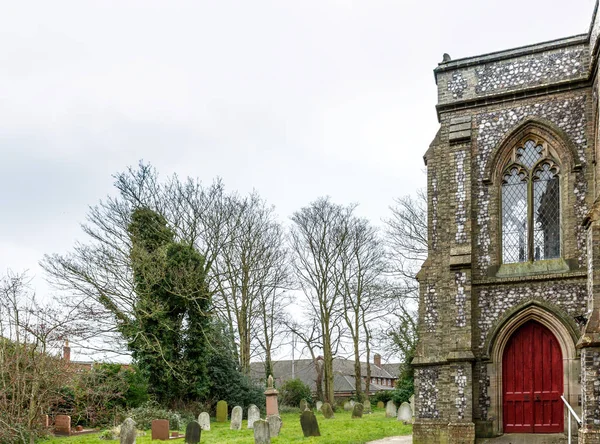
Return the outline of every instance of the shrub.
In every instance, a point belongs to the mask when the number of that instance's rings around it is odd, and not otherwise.
[[[173,430],[180,430],[183,426],[183,422],[180,414],[163,408],[155,402],[151,401],[137,408],[128,411],[127,416],[132,418],[136,423],[136,428],[146,430],[151,428],[152,420],[159,419],[164,419],[169,420],[169,427]]]
[[[290,405],[281,404],[278,409],[280,414],[281,412],[282,414],[287,413],[295,413],[299,414],[301,412],[300,411],[299,407],[289,406]]]
[[[385,405],[389,400],[393,399],[393,391],[391,391],[381,390],[372,395],[370,399],[372,404],[372,405],[376,405],[379,401],[382,401]]]
[[[279,389],[279,397],[281,405],[295,406],[299,406],[301,400],[304,399],[310,404],[312,404],[312,393],[310,387],[297,378],[285,381]]]
[[[120,426],[109,429],[103,430],[103,431],[99,433],[98,438],[102,440],[115,440],[119,439],[120,435]]]

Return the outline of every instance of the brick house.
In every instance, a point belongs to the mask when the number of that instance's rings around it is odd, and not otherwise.
[[[456,60],[446,56],[434,71],[438,90],[437,110],[440,128],[424,157],[427,168],[429,255],[420,272],[419,341],[415,357],[416,418],[413,431],[415,443],[474,443],[476,438],[490,438],[513,433],[532,434],[522,442],[564,442],[569,413],[561,395],[583,420],[573,443],[600,443],[600,163],[596,159],[600,146],[598,135],[598,57],[600,21],[597,4],[588,33],[510,50]]]

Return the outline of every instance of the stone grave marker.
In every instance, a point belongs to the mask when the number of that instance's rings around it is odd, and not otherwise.
[[[152,420],[151,427],[151,440],[169,440],[169,421],[162,419]]]
[[[353,407],[352,406],[350,402],[345,402],[343,406],[344,410],[347,411],[351,411]]]
[[[366,414],[371,414],[372,412],[371,404],[369,400],[365,400],[363,404],[363,413]]]
[[[280,430],[282,426],[282,420],[280,416],[278,415],[272,415],[267,417],[267,421],[269,426],[270,433],[270,437],[275,437],[279,436]]]
[[[400,406],[398,410],[397,419],[398,421],[402,421],[406,424],[408,423],[412,423],[412,410],[409,403],[405,402],[403,402]]]
[[[317,420],[315,414],[310,410],[306,410],[302,412],[300,418],[301,426],[304,436],[305,437],[320,436],[320,432]]]
[[[351,400],[349,401],[352,407],[355,407],[353,406],[357,403],[353,400]]]
[[[202,430],[206,431],[210,431],[210,417],[208,413],[206,412],[201,412],[198,418],[198,422]]]
[[[49,428],[50,424],[50,422],[49,415],[41,415],[40,420],[40,425],[44,428]]]
[[[200,443],[201,437],[201,429],[200,424],[196,421],[192,421],[186,426],[185,439],[185,444],[196,444]]]
[[[254,444],[271,444],[271,439],[269,422],[265,420],[259,419],[254,422]]]
[[[230,429],[233,430],[241,430],[243,411],[241,406],[236,406],[232,409],[231,418]]]
[[[396,417],[397,413],[397,409],[396,406],[392,400],[390,400],[387,402],[386,409],[386,417]]]
[[[268,385],[267,389],[264,393],[266,398],[266,413],[267,417],[271,415],[279,415],[278,406],[278,400],[277,396],[279,392],[274,388],[273,383],[273,379],[272,375],[269,375],[268,380]]]
[[[251,404],[248,409],[247,417],[248,421],[247,428],[252,429],[253,425],[256,420],[260,419],[260,412],[259,408],[255,405]]]
[[[383,402],[381,401],[380,400],[377,404],[377,408],[379,409],[383,409],[385,406]]]
[[[71,417],[67,415],[58,415],[55,417],[54,434],[59,435],[71,435]]]
[[[330,419],[334,417],[334,413],[332,408],[330,404],[326,402],[326,403],[323,404],[322,408],[322,412],[324,416],[326,419]]]
[[[120,430],[120,444],[136,444],[136,425],[135,421],[131,418],[126,418],[121,425]]]
[[[299,406],[300,410],[300,412],[302,412],[307,409],[308,405],[307,401],[305,399],[301,399]]]
[[[360,403],[356,403],[353,408],[352,413],[352,418],[362,418],[363,415],[364,405]]]
[[[216,417],[216,421],[219,422],[226,422],[227,420],[228,410],[228,406],[226,401],[222,400],[217,403]]]
[[[409,402],[411,407],[413,422],[414,422],[415,411],[414,394],[409,398]]]
[[[322,411],[321,410],[323,403],[323,402],[319,400],[319,401],[316,402],[316,408],[318,411]]]

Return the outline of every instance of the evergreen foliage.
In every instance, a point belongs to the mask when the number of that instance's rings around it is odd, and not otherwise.
[[[295,406],[299,406],[302,399],[312,404],[312,393],[310,387],[299,379],[296,378],[285,381],[279,389],[279,398],[282,405]]]

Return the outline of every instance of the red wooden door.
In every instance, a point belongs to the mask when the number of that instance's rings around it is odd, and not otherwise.
[[[529,321],[519,328],[508,341],[503,356],[503,420],[505,433],[558,433],[564,431],[562,402],[560,398],[563,392],[563,375],[562,354],[556,337],[544,326],[534,321]]]

